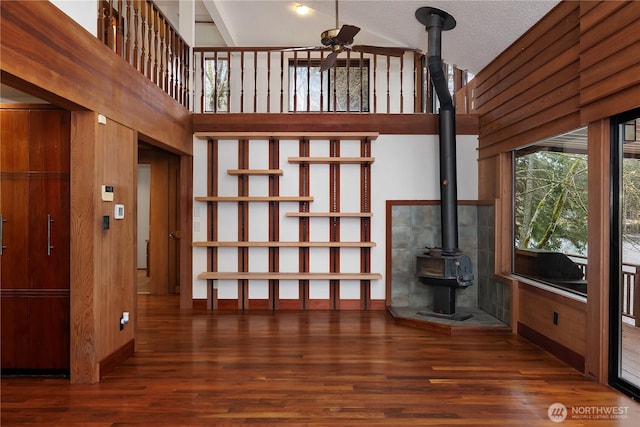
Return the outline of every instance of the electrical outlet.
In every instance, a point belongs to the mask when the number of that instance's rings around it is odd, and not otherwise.
[[[119,325],[120,330],[123,330],[126,324],[128,324],[129,320],[129,312],[123,312],[120,318]]]
[[[553,321],[554,325],[558,325],[558,314],[559,313],[555,312],[553,314]]]

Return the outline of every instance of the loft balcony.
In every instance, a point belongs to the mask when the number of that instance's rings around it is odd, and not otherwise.
[[[190,47],[152,0],[106,0],[100,3],[98,33],[104,43],[142,74],[191,112],[200,114],[247,113],[344,113],[371,114],[427,114],[437,112],[438,103],[422,53],[412,50],[394,49],[387,53],[342,52],[334,67],[321,73],[320,64],[330,51],[288,47]],[[468,83],[466,73],[451,66],[447,66],[450,91],[455,94],[457,112],[465,115],[472,112],[473,79]]]

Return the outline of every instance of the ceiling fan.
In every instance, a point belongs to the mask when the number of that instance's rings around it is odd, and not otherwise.
[[[293,49],[294,50],[331,50],[330,54],[321,61],[320,72],[325,71],[333,67],[336,62],[338,56],[341,52],[349,50],[351,51],[400,57],[408,50],[414,50],[405,48],[391,47],[385,47],[362,45],[352,45],[356,34],[360,33],[360,28],[356,26],[345,24],[339,27],[339,13],[338,0],[335,0],[335,28],[324,31],[321,35],[321,42],[323,46],[307,48]]]

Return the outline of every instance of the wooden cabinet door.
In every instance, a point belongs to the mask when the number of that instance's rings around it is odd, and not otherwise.
[[[0,199],[0,212],[3,216],[3,250],[0,259],[0,277],[2,292],[2,323],[1,327],[2,353],[2,370],[38,372],[69,371],[70,318],[69,314],[70,242],[69,146],[70,142],[70,114],[62,111],[5,111],[0,112],[3,125],[0,143],[1,164]]]

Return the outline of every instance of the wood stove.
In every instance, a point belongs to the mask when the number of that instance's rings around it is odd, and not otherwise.
[[[456,320],[465,320],[472,315],[456,316],[455,309],[455,298],[457,289],[469,287],[473,282],[472,265],[469,257],[458,248],[456,146],[455,107],[449,90],[446,76],[442,68],[441,47],[441,34],[443,30],[452,30],[457,23],[451,15],[439,9],[430,7],[420,7],[415,13],[417,20],[425,25],[428,35],[427,62],[432,81],[440,102],[439,115],[440,180],[441,206],[442,248],[432,248],[417,256],[416,265],[416,274],[422,283],[434,287],[434,313],[444,315]]]

